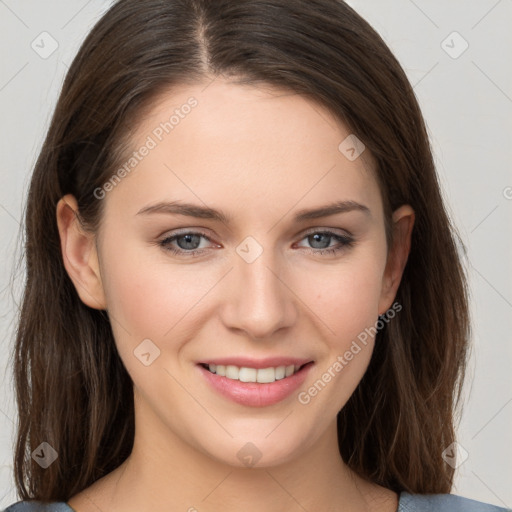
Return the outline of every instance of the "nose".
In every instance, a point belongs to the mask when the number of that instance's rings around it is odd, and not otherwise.
[[[258,339],[269,339],[280,329],[292,326],[298,318],[297,301],[291,283],[287,283],[286,275],[277,268],[275,257],[273,258],[270,250],[265,250],[257,259],[250,263],[237,256],[234,267],[226,284],[229,288],[228,294],[229,298],[224,311],[224,322],[227,328],[244,331],[247,337]]]

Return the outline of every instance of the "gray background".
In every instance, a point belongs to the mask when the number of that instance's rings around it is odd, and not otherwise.
[[[467,457],[457,469],[453,493],[502,506],[512,507],[512,339],[512,249],[512,149],[511,130],[512,98],[512,0],[480,0],[469,2],[462,0],[349,0],[350,4],[380,33],[399,59],[413,85],[426,119],[445,197],[451,214],[469,251],[474,336],[466,386],[464,411],[458,432],[459,449]],[[64,76],[84,36],[111,3],[99,0],[0,0],[0,38],[1,44],[0,95],[1,115],[0,214],[1,257],[0,282],[2,349],[0,359],[0,509],[17,500],[12,481],[12,447],[16,417],[11,372],[9,366],[16,307],[24,280],[21,272],[12,284],[11,276],[29,177],[43,139]],[[51,50],[52,40],[41,32],[48,32],[59,46],[50,56],[40,54]]]

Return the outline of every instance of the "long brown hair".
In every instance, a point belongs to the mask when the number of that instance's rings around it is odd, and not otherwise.
[[[133,128],[157,95],[177,84],[195,83],[208,77],[227,76],[237,83],[267,84],[304,95],[326,107],[362,141],[373,156],[388,223],[392,211],[403,204],[411,204],[416,214],[410,254],[396,298],[403,310],[378,333],[369,367],[356,390],[338,416],[339,451],[344,461],[361,476],[397,492],[445,493],[451,490],[454,469],[443,461],[442,452],[455,440],[455,421],[463,384],[470,331],[466,277],[457,248],[458,236],[447,214],[437,178],[427,131],[415,94],[401,66],[378,34],[351,8],[339,0],[120,0],[98,21],[82,45],[69,70],[31,180],[25,219],[26,280],[14,351],[14,370],[19,419],[14,466],[17,489],[22,499],[66,500],[120,465],[130,453],[134,436],[133,384],[118,355],[107,313],[83,305],[63,265],[56,219],[56,204],[68,192],[76,197],[83,224],[94,231],[100,224],[103,203],[93,193],[113,175],[128,145]],[[31,452],[45,440],[58,452],[58,459],[45,470],[30,458]]]

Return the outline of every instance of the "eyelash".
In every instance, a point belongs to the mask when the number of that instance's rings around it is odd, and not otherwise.
[[[345,235],[341,235],[328,230],[318,230],[306,233],[301,240],[313,235],[318,234],[326,235],[330,238],[336,238],[340,243],[338,246],[320,249],[309,248],[309,252],[315,254],[319,254],[323,256],[329,254],[336,254],[346,248],[352,247],[354,243],[354,239],[352,237]],[[160,246],[165,250],[177,255],[188,257],[197,257],[204,253],[208,249],[199,249],[189,250],[177,249],[170,246],[171,243],[177,239],[187,235],[199,235],[207,240],[211,241],[209,237],[206,233],[198,231],[186,231],[169,236],[158,242],[159,247]]]

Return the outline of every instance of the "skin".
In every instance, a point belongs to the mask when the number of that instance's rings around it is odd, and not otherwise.
[[[182,86],[157,99],[150,113],[134,125],[133,150],[140,148],[155,128],[193,95],[199,102],[123,180],[106,194],[101,226],[95,234],[82,229],[76,219],[77,204],[73,196],[63,196],[56,210],[65,267],[85,305],[108,311],[120,356],[134,383],[136,430],[133,452],[121,466],[68,501],[76,511],[238,511],[396,511],[399,499],[394,492],[357,477],[340,458],[337,443],[336,416],[364,376],[374,345],[374,338],[306,405],[299,403],[296,393],[272,406],[256,408],[237,404],[219,395],[200,376],[195,363],[206,358],[244,355],[259,358],[276,355],[304,357],[316,361],[300,391],[307,390],[351,345],[352,341],[392,306],[409,251],[415,212],[406,204],[393,213],[394,244],[386,245],[382,199],[372,171],[373,161],[367,150],[351,162],[337,148],[350,132],[324,108],[299,95],[269,88],[237,85],[218,78],[213,83]],[[232,217],[231,223],[162,213],[136,214],[145,206],[175,199],[222,210]],[[204,231],[208,237],[199,239],[204,252],[196,257],[174,255],[157,243],[182,228]],[[369,207],[370,215],[355,211],[294,223],[293,216],[298,210],[318,207],[339,200],[352,200]],[[352,235],[355,243],[334,254],[317,254],[319,248],[340,246],[335,237],[316,243],[310,232],[328,231]],[[161,354],[147,367],[133,353],[143,339],[151,339]],[[250,264],[235,249],[250,235],[264,251]],[[248,442],[254,443],[262,457],[254,467],[247,467],[236,454]],[[186,240],[178,239],[169,245],[187,250]]]

